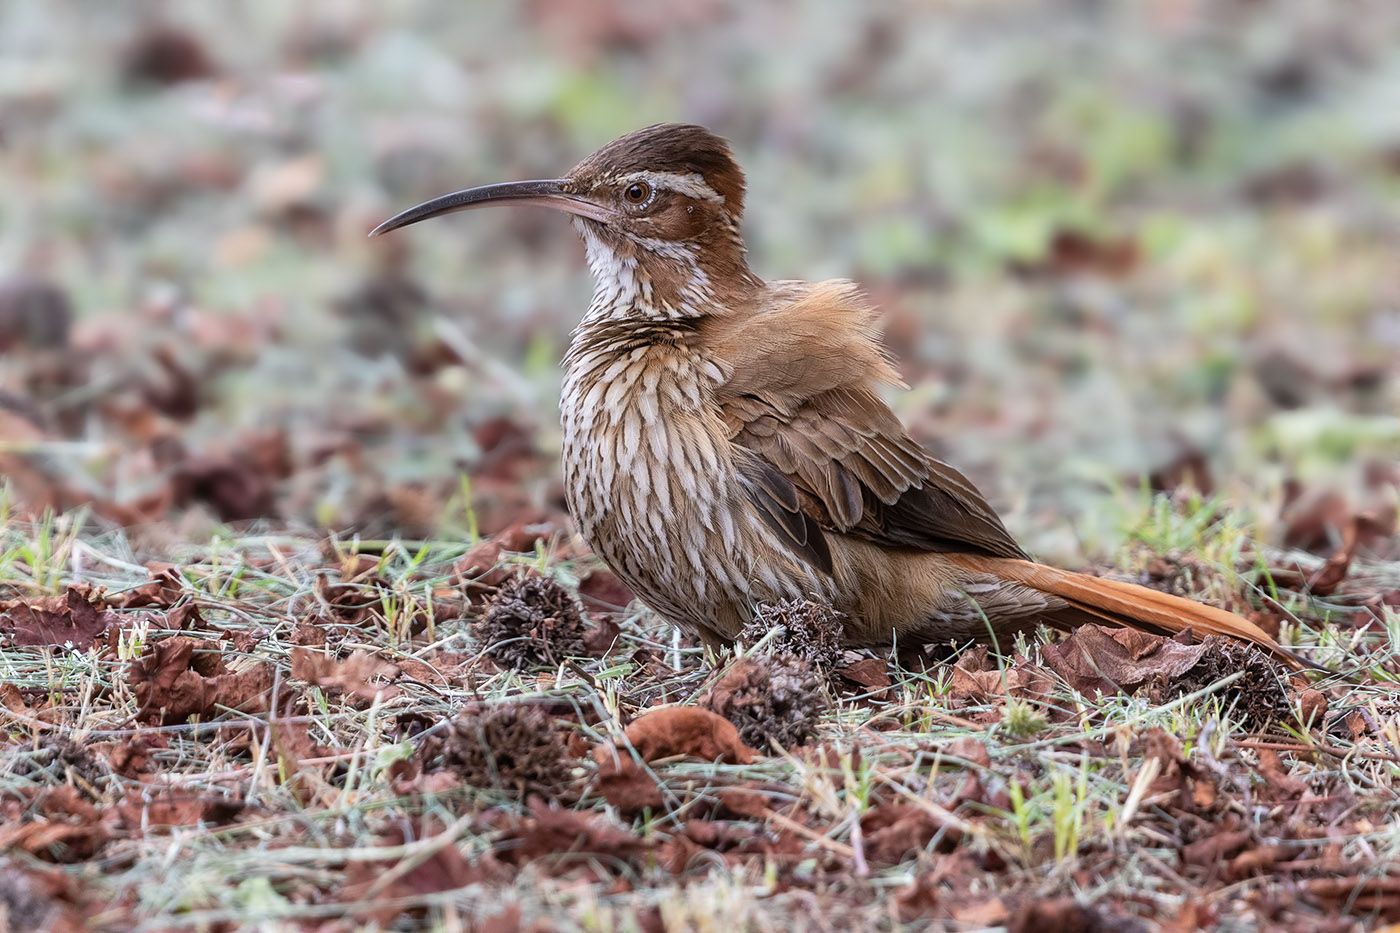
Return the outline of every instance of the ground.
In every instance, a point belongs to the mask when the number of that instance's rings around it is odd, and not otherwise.
[[[1400,535],[1400,131],[1400,12],[1393,4],[1160,0],[1148,3],[636,4],[610,0],[488,5],[158,5],[129,10],[50,0],[0,11],[0,386],[0,847],[0,915],[10,928],[954,929],[1358,929],[1400,922]],[[362,234],[397,208],[468,183],[557,175],[597,145],[644,122],[696,119],[731,137],[748,174],[753,267],[772,278],[851,276],[871,295],[910,389],[890,401],[921,441],[974,476],[1038,557],[1198,598],[1249,615],[1319,669],[1294,672],[1235,645],[1082,631],[910,656],[841,652],[820,606],[766,606],[734,654],[711,656],[643,609],[572,534],[558,483],[557,360],[590,289],[568,226],[546,212],[463,216],[371,243]]]

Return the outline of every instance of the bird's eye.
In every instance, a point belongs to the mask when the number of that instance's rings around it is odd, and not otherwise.
[[[651,197],[652,191],[651,186],[643,182],[634,182],[627,187],[623,193],[623,197],[629,204],[636,205],[640,205],[644,203]]]

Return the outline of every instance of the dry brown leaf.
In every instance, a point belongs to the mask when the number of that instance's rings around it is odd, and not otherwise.
[[[634,593],[610,571],[597,568],[579,581],[578,592],[585,605],[613,611],[625,610],[635,598]]]
[[[578,856],[588,854],[622,862],[631,861],[651,847],[649,842],[597,815],[552,807],[536,799],[530,803],[530,815],[505,831],[497,841],[498,856],[503,863],[518,866],[541,859]]]
[[[397,697],[403,690],[389,682],[400,675],[399,667],[363,649],[356,649],[349,658],[339,660],[326,653],[303,647],[294,647],[291,654],[291,671],[294,678],[305,681],[335,694],[341,694],[359,706],[369,706],[378,696],[382,701]]]
[[[59,869],[33,866],[21,866],[6,858],[0,862],[0,928],[9,931],[45,931],[49,933],[78,933],[88,929],[79,900],[81,889],[76,880]]]
[[[1325,694],[1313,688],[1304,687],[1295,692],[1294,699],[1302,723],[1310,727],[1317,726],[1322,724],[1328,710],[1329,702]]]
[[[1341,544],[1319,569],[1307,578],[1306,589],[1313,594],[1324,596],[1333,594],[1346,578],[1357,551],[1360,540],[1360,520],[1353,515],[1344,526]]]
[[[1008,923],[1008,933],[1091,933],[1100,933],[1111,929],[1111,925],[1096,911],[1070,897],[1059,897],[1051,899],[1030,899],[1022,903]]]
[[[227,824],[243,811],[244,805],[240,798],[197,793],[169,788],[149,792],[133,787],[115,806],[115,819],[131,835],[139,837],[156,830],[185,826]]]
[[[624,817],[630,818],[648,809],[658,812],[665,806],[665,798],[656,778],[628,754],[606,756],[600,761],[595,781],[595,790]]]
[[[1344,907],[1354,911],[1374,912],[1388,921],[1394,923],[1400,922],[1400,874],[1375,875],[1368,869],[1365,873],[1308,879],[1301,883],[1306,898],[1335,912]]]
[[[110,626],[117,624],[117,617],[114,613],[101,610],[87,599],[79,590],[70,587],[62,598],[23,602],[16,601],[8,604],[4,613],[0,615],[0,632],[8,638],[11,644],[19,646],[60,646],[69,645],[78,650],[85,650],[92,647]]]
[[[984,768],[990,767],[991,763],[990,754],[984,742],[972,736],[963,736],[949,743],[940,749],[942,754],[963,760]]]
[[[402,861],[351,862],[338,898],[341,902],[384,901],[435,894],[458,889],[471,884],[484,884],[502,881],[504,874],[502,867],[489,852],[474,860],[467,859],[455,843],[446,841],[423,858],[407,857]],[[442,829],[432,824],[415,826],[401,824],[390,827],[375,843],[380,846],[400,846],[433,839]],[[372,908],[364,915],[388,926],[404,909],[393,905],[382,908]]]
[[[934,911],[939,903],[938,881],[930,876],[934,873],[925,872],[916,875],[911,883],[896,894],[894,900],[895,908],[900,921],[907,924]]]
[[[643,760],[648,762],[675,756],[688,756],[710,761],[743,764],[750,763],[758,752],[743,744],[734,725],[711,711],[693,707],[669,707],[649,711],[632,722],[625,731],[626,740]],[[594,753],[600,763],[616,755],[627,754],[605,746]]]
[[[1226,860],[1232,857],[1251,843],[1252,833],[1248,830],[1224,829],[1187,845],[1180,851],[1184,865],[1201,867],[1214,870],[1222,867]]]
[[[100,811],[89,802],[83,799],[72,786],[65,785],[40,792],[22,819],[12,818],[0,826],[0,850],[17,849],[44,860],[56,862],[80,862],[94,857],[111,838],[111,830],[102,822]]]
[[[1307,791],[1308,787],[1306,782],[1292,776],[1285,768],[1277,752],[1271,749],[1261,749],[1258,753],[1259,758],[1258,771],[1263,780],[1261,792],[1269,801],[1282,801],[1301,798]]]
[[[1164,637],[1126,628],[1112,628],[1095,625],[1084,625],[1074,630],[1068,638],[1058,644],[1046,643],[1041,649],[1046,665],[1062,677],[1076,690],[1088,696],[1132,690],[1149,681],[1160,679],[1171,681],[1188,671],[1199,661],[1205,649],[1203,644],[1189,645]]]
[[[1053,688],[1053,680],[1047,672],[1026,662],[1024,658],[1019,658],[1007,668],[969,669],[961,661],[953,666],[950,687],[950,696],[954,698],[982,700],[1011,697],[1030,699],[1042,699],[1048,696]]]
[[[1193,899],[1185,902],[1173,917],[1164,919],[1161,929],[1165,933],[1195,933],[1199,930],[1214,929],[1216,917],[1213,907],[1206,901]]]
[[[837,669],[836,673],[846,680],[860,687],[874,691],[884,690],[893,684],[888,672],[888,665],[883,658],[865,658]]]
[[[1272,871],[1278,863],[1290,860],[1297,854],[1298,849],[1283,845],[1276,844],[1262,846],[1242,852],[1230,861],[1225,872],[1225,878],[1235,881]]]
[[[926,809],[905,801],[898,801],[874,806],[860,818],[866,856],[872,865],[889,866],[898,864],[913,854],[923,851],[934,838],[938,836],[938,851],[949,852],[961,841],[963,833],[960,828],[936,817]]]
[[[1009,918],[1010,914],[1005,902],[998,898],[993,898],[983,901],[958,907],[953,910],[953,916],[959,923],[972,927],[992,927],[1004,925]]]
[[[153,579],[117,595],[113,600],[113,604],[127,609],[152,607],[168,609],[180,603],[185,594],[184,582],[174,565],[154,563],[146,566]]]
[[[195,653],[196,647],[208,644],[185,636],[175,636],[148,645],[143,655],[130,663],[127,676],[138,703],[138,717],[144,722],[164,724],[182,723],[192,715],[211,716],[222,707],[249,714],[261,714],[270,710],[274,672],[270,664],[261,664],[241,672],[228,672],[219,655],[213,652]]]
[[[103,755],[114,772],[124,777],[133,779],[152,771],[154,752],[168,747],[168,740],[164,735],[157,733],[152,735],[138,735],[108,743],[98,743],[90,747],[94,752]]]

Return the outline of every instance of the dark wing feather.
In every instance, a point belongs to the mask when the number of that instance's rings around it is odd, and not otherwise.
[[[827,574],[833,573],[832,557],[824,533],[815,519],[802,509],[796,488],[788,478],[770,463],[757,455],[741,459],[739,466],[740,475],[744,482],[746,494],[770,528],[782,535],[791,550],[817,569]]]
[[[882,546],[1020,558],[1027,557],[986,500],[967,478],[950,466],[932,458],[906,434],[897,419],[877,396],[863,389],[838,388],[804,400],[786,409],[752,396],[725,411],[735,443],[752,452],[800,492],[805,511],[821,528],[862,538]]]
[[[709,317],[702,326],[705,343],[727,378],[714,395],[732,442],[748,453],[741,466],[748,492],[768,520],[809,560],[819,559],[820,531],[855,536],[885,547],[1018,558],[1026,557],[980,492],[958,471],[932,457],[908,436],[898,418],[879,397],[877,386],[901,383],[875,336],[872,310],[849,282],[818,283],[773,283],[754,312]],[[791,487],[791,493],[769,474],[770,470]]]

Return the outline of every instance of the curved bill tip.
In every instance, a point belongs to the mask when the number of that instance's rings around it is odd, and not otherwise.
[[[603,222],[611,219],[611,211],[600,204],[569,192],[565,188],[565,179],[544,179],[493,184],[456,191],[422,203],[396,214],[378,225],[368,235],[375,237],[426,219],[454,212],[489,206],[499,206],[511,204],[536,204]]]

